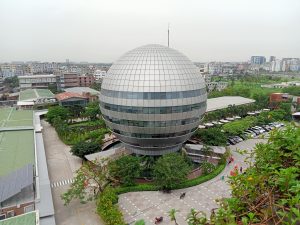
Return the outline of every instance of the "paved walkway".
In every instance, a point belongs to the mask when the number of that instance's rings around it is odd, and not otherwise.
[[[53,199],[55,214],[56,225],[102,225],[100,217],[95,213],[96,207],[94,203],[82,204],[78,201],[72,201],[68,206],[64,206],[63,202],[60,196],[67,191],[72,180],[75,172],[81,165],[81,159],[72,155],[69,151],[70,151],[70,147],[64,144],[59,138],[54,128],[44,121],[42,121],[44,142],[49,173],[50,181],[51,182]]]
[[[168,212],[173,208],[179,210],[176,217],[179,225],[187,225],[186,218],[192,207],[198,211],[202,211],[209,215],[212,209],[218,207],[215,199],[226,197],[230,197],[230,186],[226,183],[227,177],[235,165],[241,166],[246,169],[246,164],[244,161],[245,156],[238,153],[235,149],[241,149],[251,151],[256,144],[260,142],[266,142],[266,140],[260,139],[251,139],[230,147],[234,158],[234,162],[227,166],[223,172],[215,178],[202,184],[192,187],[184,189],[171,191],[173,192],[169,194],[158,192],[133,192],[120,195],[119,201],[119,205],[124,215],[126,222],[133,224],[135,220],[144,219],[147,225],[154,224],[154,217],[164,216],[164,221],[160,224],[164,225],[169,224],[175,224],[171,222],[168,216]],[[179,199],[179,195],[183,192],[187,193],[184,199]],[[224,182],[221,179],[222,175],[226,177]]]

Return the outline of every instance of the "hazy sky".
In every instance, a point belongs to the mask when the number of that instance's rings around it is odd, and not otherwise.
[[[68,57],[71,61],[110,62],[114,61],[128,50],[146,44],[155,43],[167,45],[167,26],[170,21],[170,46],[182,52],[194,61],[247,61],[251,55],[259,55],[283,57],[300,57],[300,0],[294,0],[0,0],[0,61],[24,61],[28,60],[51,61],[65,61]]]

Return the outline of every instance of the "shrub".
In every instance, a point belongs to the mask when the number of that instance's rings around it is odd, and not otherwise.
[[[81,158],[82,158],[86,155],[94,153],[100,151],[100,146],[99,144],[94,142],[90,142],[80,141],[71,147],[71,152],[72,154],[77,156]]]
[[[188,180],[176,185],[174,185],[173,184],[172,189],[179,189],[186,188],[198,185],[212,179],[217,176],[223,171],[226,166],[226,163],[222,163],[216,167],[214,171],[209,174],[200,176],[194,179]],[[160,187],[153,184],[139,184],[135,186],[125,187],[119,187],[115,189],[115,190],[117,194],[121,194],[129,192],[146,191],[157,191],[161,188]]]
[[[212,171],[216,168],[215,167],[212,163],[206,162],[202,162],[200,167],[201,167],[203,174],[207,175],[208,174],[212,172],[214,172]]]
[[[126,224],[123,218],[123,216],[120,210],[116,204],[118,200],[118,197],[115,190],[110,187],[107,187],[99,196],[96,203],[97,207],[97,212],[101,217],[105,223],[107,225],[124,225]]]

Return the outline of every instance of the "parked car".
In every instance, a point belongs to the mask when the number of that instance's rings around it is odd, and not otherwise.
[[[256,135],[257,134],[253,131],[249,129],[248,128],[245,132],[249,133],[251,136],[251,137],[255,137]]]
[[[238,142],[242,142],[244,140],[242,138],[238,136],[236,136],[232,137]]]
[[[227,139],[228,141],[231,145],[235,145],[237,143],[235,139],[232,137],[230,137]]]
[[[269,132],[268,131],[272,130],[272,127],[268,125],[263,125],[262,127],[265,131]]]
[[[265,131],[262,127],[258,126],[254,126],[256,127],[252,127],[256,129],[261,133],[264,133]]]
[[[261,134],[260,133],[260,131],[258,131],[258,130],[254,128],[253,128],[248,129],[252,131],[257,135]]]

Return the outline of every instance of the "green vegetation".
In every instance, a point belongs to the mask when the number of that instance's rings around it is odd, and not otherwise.
[[[85,110],[85,116],[89,118],[93,121],[97,120],[98,116],[100,113],[99,102],[92,102],[88,104]]]
[[[134,179],[139,177],[140,175],[141,169],[140,162],[140,158],[129,155],[128,156],[124,156],[116,160],[111,162],[109,166],[111,176],[112,176],[120,181],[120,183],[126,186],[134,185],[135,184]]]
[[[99,144],[94,142],[89,142],[81,141],[72,146],[70,151],[72,154],[81,158],[84,158],[85,155],[91,154],[97,152],[101,150]]]
[[[201,164],[202,173],[205,175],[206,175],[214,171],[215,167],[212,163],[207,162],[204,162],[202,163]]]
[[[108,160],[103,160],[101,161],[96,161],[92,163],[90,162],[85,162],[76,172],[75,178],[70,187],[61,197],[65,205],[67,205],[74,199],[78,199],[82,203],[86,203],[87,201],[91,201],[96,199],[98,195],[102,193],[106,188],[109,184],[114,183],[109,174],[108,165]]]
[[[249,168],[243,173],[230,177],[230,182],[232,189],[232,197],[219,200],[220,207],[212,214],[209,223],[204,213],[192,211],[188,218],[189,225],[198,225],[202,224],[213,225],[218,224],[222,225],[229,224],[235,225],[242,224],[283,224],[290,225],[300,223],[300,212],[299,208],[300,198],[300,156],[299,152],[300,146],[300,128],[290,126],[285,129],[272,132],[270,138],[266,144],[258,144],[252,153],[248,156]]]
[[[216,146],[225,146],[227,141],[227,136],[222,132],[220,128],[210,128],[208,129],[199,129],[195,132],[194,136],[201,140],[201,141],[207,145]]]
[[[162,189],[171,189],[181,182],[185,181],[190,170],[190,166],[179,153],[170,153],[164,155],[159,158],[155,164],[153,173],[156,184],[158,186]]]
[[[109,132],[106,126],[104,121],[100,118],[98,118],[99,114],[96,115],[95,112],[100,112],[98,103],[94,103],[88,105],[86,109],[80,106],[75,106],[66,108],[61,106],[56,106],[49,108],[46,118],[49,123],[54,126],[60,138],[65,144],[72,145],[85,141],[94,142],[101,145],[105,134]],[[86,110],[91,110],[94,114],[88,114],[91,119],[92,116],[93,121],[88,121],[84,120],[79,122],[70,123],[74,120],[80,120],[87,117]]]
[[[173,209],[172,209],[168,212],[169,214],[170,220],[173,221],[174,221],[175,225],[178,225],[176,218],[176,213],[180,211],[179,210]]]
[[[288,93],[295,96],[300,96],[300,88],[296,86],[290,86],[292,87],[287,87],[282,89],[283,94],[284,93]]]
[[[14,77],[8,77],[4,79],[4,82],[3,82],[6,87],[13,88],[19,87],[19,80],[17,76],[12,76]]]
[[[107,187],[104,191],[98,198],[96,203],[97,207],[97,212],[101,217],[104,221],[106,225],[124,225],[126,224],[123,218],[123,216],[121,212],[116,204],[118,201],[118,196],[113,188],[109,187]]]
[[[52,126],[54,123],[56,118],[56,120],[66,121],[69,118],[70,112],[67,108],[60,106],[56,106],[49,108],[49,109],[46,115],[47,122],[48,121]]]
[[[248,116],[244,118],[243,119],[234,121],[223,125],[222,128],[224,131],[225,132],[230,135],[238,135],[242,133],[242,132],[255,125],[256,121],[256,118],[252,116]]]

